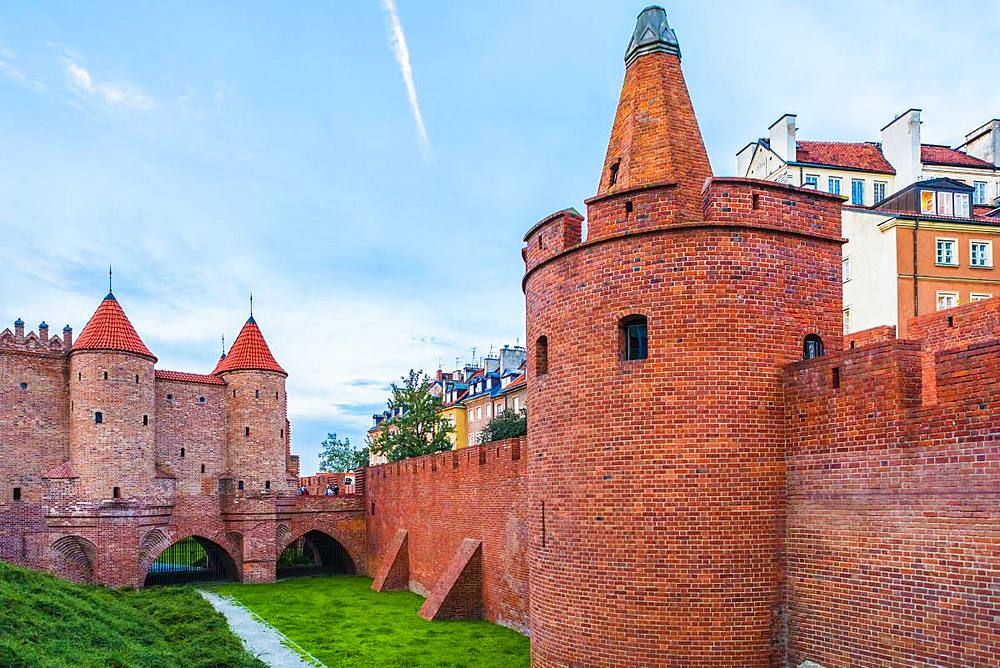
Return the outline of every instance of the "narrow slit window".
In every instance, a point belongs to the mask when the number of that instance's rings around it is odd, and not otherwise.
[[[186,451],[184,447],[180,448],[180,457],[183,458],[185,457]]]
[[[647,359],[648,355],[648,338],[647,317],[640,315],[633,315],[620,319],[619,324],[620,353],[622,359],[627,361]]]
[[[266,490],[270,490],[271,486],[271,482],[268,480],[266,481],[265,482],[265,488]]]
[[[250,427],[248,426],[246,427],[245,428],[245,437],[249,437],[250,435]]]
[[[546,336],[542,336],[537,339],[535,347],[535,365],[536,375],[540,376],[548,373],[548,341]]]
[[[205,464],[201,464],[200,468],[200,472],[203,473],[205,473]]]
[[[238,483],[238,490],[243,491],[244,489],[244,482],[243,480],[239,480]]]
[[[94,419],[96,424],[102,424],[103,422],[103,413],[101,412],[95,412],[94,415]]]
[[[135,383],[138,384],[139,382],[139,375],[135,375]]]
[[[840,388],[841,384],[841,371],[840,367],[832,367],[832,384],[833,388]]]
[[[21,489],[20,487],[16,487],[14,488],[13,489],[13,501],[17,501],[21,500]]]
[[[142,421],[144,426],[148,426],[148,415],[143,415],[143,419]]]
[[[609,170],[609,187],[616,185],[620,168],[621,160],[619,159],[610,165]]]
[[[120,498],[121,494],[120,493],[120,487],[116,486],[114,487],[113,488],[113,498],[118,499],[116,498]]]
[[[108,380],[109,375],[107,371],[104,371],[103,374],[103,378],[104,380]]]
[[[255,398],[259,398],[260,397],[260,393],[259,389],[257,390],[255,390]]]

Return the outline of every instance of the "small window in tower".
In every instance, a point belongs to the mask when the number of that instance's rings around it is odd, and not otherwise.
[[[370,514],[374,516],[376,513],[376,508],[375,501],[371,501],[370,508]]]
[[[535,367],[536,375],[540,376],[547,374],[548,368],[548,341],[546,336],[542,336],[537,339],[535,347]]]
[[[116,486],[114,487],[113,488],[113,498],[118,499],[116,498],[120,498],[120,487]]]
[[[841,371],[840,367],[832,367],[832,384],[833,388],[840,388],[841,384]]]
[[[234,399],[237,396],[236,391],[234,388],[232,392]]]
[[[13,501],[17,501],[21,500],[21,489],[20,487],[16,487],[14,488],[13,489]]]
[[[78,381],[81,380],[82,380],[82,372],[78,372]]]
[[[204,396],[200,396],[198,400],[199,404],[204,404],[206,403],[206,399]]]
[[[173,400],[173,396],[172,394],[168,394],[167,393],[166,398],[168,401],[172,401]]]
[[[256,391],[255,389],[255,398],[259,398],[260,396],[260,392],[258,388]]]
[[[238,490],[243,491],[244,489],[244,482],[243,480],[239,480],[238,483]]]
[[[271,486],[271,484],[269,480],[265,481],[265,488],[266,490],[270,490]]]
[[[143,415],[143,424],[144,426],[148,426],[148,415]]]
[[[183,458],[185,457],[186,451],[184,447],[180,448],[180,457]]]
[[[609,187],[616,185],[621,162],[620,158],[610,165],[609,170]]]
[[[805,337],[803,345],[803,359],[812,359],[825,355],[825,350],[822,340],[817,334],[810,334]]]
[[[103,413],[101,412],[95,412],[94,415],[94,419],[96,424],[102,424],[103,422]]]
[[[24,391],[28,389],[28,384],[25,382],[21,382],[19,386],[22,391]]]
[[[648,352],[647,317],[640,315],[632,315],[622,318],[619,322],[620,355],[623,360],[629,361],[647,359]]]
[[[245,428],[245,436],[248,437],[250,436],[250,427],[248,426],[246,427]]]
[[[103,378],[104,380],[108,380],[108,373],[109,372],[105,371],[103,373]]]
[[[275,399],[278,400],[279,398],[279,392],[276,391],[275,394]]]
[[[279,430],[280,436],[282,438],[284,438],[284,430],[282,429]]]
[[[135,383],[138,384],[139,382],[139,375],[135,375]]]
[[[203,473],[205,473],[205,465],[203,464],[201,464],[200,468],[200,472]]]

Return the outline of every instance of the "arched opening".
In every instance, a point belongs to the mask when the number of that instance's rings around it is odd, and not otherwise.
[[[803,344],[803,359],[813,359],[824,355],[825,351],[822,339],[816,334],[810,334],[805,337]]]
[[[221,546],[205,538],[198,536],[191,536],[169,546],[151,563],[143,586],[150,586],[229,581],[239,581],[238,569],[233,560]]]
[[[536,342],[534,351],[535,357],[535,366],[536,376],[546,375],[548,371],[548,340],[546,336],[539,336]]]
[[[641,315],[631,315],[620,319],[618,328],[619,332],[619,352],[622,360],[629,361],[647,359],[648,352],[647,318]]]
[[[277,562],[277,577],[282,578],[312,575],[355,575],[354,562],[344,547],[336,540],[327,534],[313,529],[291,543],[280,555]]]

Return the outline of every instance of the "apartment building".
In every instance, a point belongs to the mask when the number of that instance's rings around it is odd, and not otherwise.
[[[843,195],[843,236],[844,325],[847,333],[882,324],[896,325],[902,337],[909,317],[1000,293],[993,282],[992,242],[1000,224],[994,212],[1000,204],[1000,119],[990,120],[969,133],[955,146],[924,143],[921,133],[921,109],[910,109],[896,117],[881,129],[879,141],[845,142],[800,140],[794,114],[785,114],[768,128],[768,136],[749,143],[737,153],[737,174]],[[945,262],[936,261],[939,238],[943,250]]]

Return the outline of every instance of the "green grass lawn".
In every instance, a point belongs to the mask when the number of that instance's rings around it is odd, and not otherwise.
[[[41,573],[0,562],[0,666],[16,668],[122,668],[126,667],[227,668],[265,668],[263,664],[245,652],[221,615],[193,589],[188,587],[157,588],[140,591],[114,591],[101,587],[75,584]]]
[[[370,588],[371,578],[334,576],[291,579],[272,584],[212,586],[213,590],[237,599],[329,667],[373,666],[510,668],[529,665],[529,639],[515,631],[483,621],[427,621],[416,615],[425,599],[412,592],[373,592]]]

